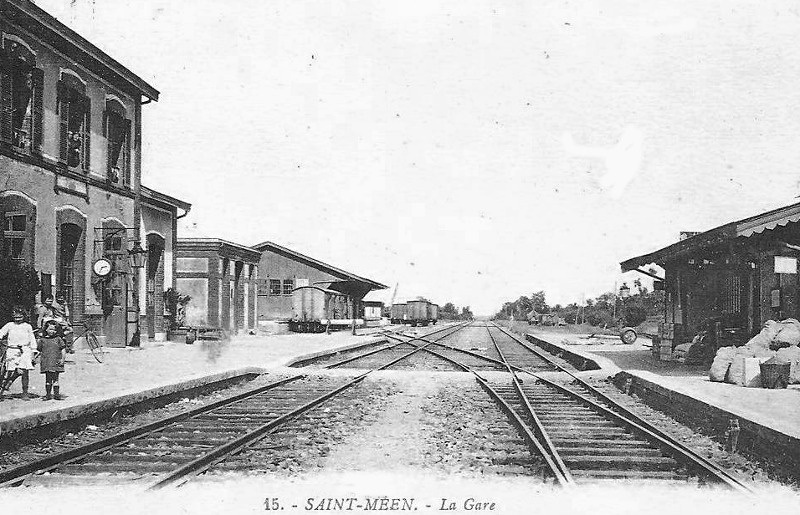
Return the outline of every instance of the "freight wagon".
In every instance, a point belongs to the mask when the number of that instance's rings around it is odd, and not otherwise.
[[[407,314],[406,321],[413,326],[420,325],[425,326],[431,323],[435,324],[438,317],[438,305],[432,303],[423,299],[417,299],[419,300],[407,301]]]
[[[390,320],[392,324],[400,324],[405,323],[407,316],[407,305],[404,303],[398,303],[391,306],[390,316]]]
[[[303,286],[294,289],[292,293],[293,315],[289,322],[289,329],[296,332],[324,332],[326,328],[339,329],[350,327],[353,323],[353,312],[351,299],[343,293],[314,286]],[[364,323],[364,319],[355,319],[356,326]]]

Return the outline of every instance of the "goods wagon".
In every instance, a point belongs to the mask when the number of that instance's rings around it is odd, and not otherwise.
[[[430,309],[429,313],[430,317],[430,322],[435,325],[438,320],[439,312],[439,306],[436,304],[431,303],[430,305]]]
[[[407,323],[410,323],[412,326],[421,325],[425,326],[432,321],[432,310],[431,308],[432,304],[428,300],[420,300],[407,301]]]
[[[303,286],[294,289],[292,293],[293,309],[293,315],[289,322],[290,330],[297,332],[323,332],[328,327],[335,329],[350,327],[353,323],[351,302],[348,296],[342,293],[313,286]],[[362,325],[364,320],[355,320],[357,325]]]
[[[398,304],[394,304],[391,306],[390,319],[391,323],[395,324],[399,324],[404,323],[407,317],[407,305],[404,303],[400,303]]]

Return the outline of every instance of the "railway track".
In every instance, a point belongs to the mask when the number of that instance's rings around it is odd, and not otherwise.
[[[549,380],[529,371],[518,369],[503,355],[512,383],[487,384],[493,393],[515,409],[541,439],[540,446],[547,452],[554,476],[561,485],[612,479],[620,479],[668,482],[696,480],[699,484],[712,483],[743,491],[747,488],[714,464],[703,458],[610,399],[560,365],[553,364],[567,375],[571,387]],[[501,336],[506,340],[516,340],[520,345],[529,346],[496,324],[486,325],[489,335],[500,354],[504,354],[495,336]],[[520,373],[528,374],[534,380],[520,378]],[[542,356],[546,355],[530,348]]]
[[[426,353],[450,362],[458,369],[473,373],[479,383],[498,403],[525,439],[531,451],[542,457],[547,464],[550,477],[562,486],[570,487],[580,483],[622,479],[651,482],[688,482],[720,484],[736,490],[746,490],[746,487],[718,467],[610,399],[576,376],[568,369],[556,363],[543,352],[493,323],[483,326],[488,334],[496,358],[489,352],[480,353],[420,338]],[[537,374],[541,369],[563,371],[569,386],[549,380]],[[488,380],[480,372],[495,370],[501,365],[508,374],[501,380],[495,374]],[[479,360],[481,367],[473,367],[464,360],[464,356]]]
[[[102,439],[0,472],[0,486],[17,486],[23,484],[39,484],[48,485],[134,483],[150,489],[182,484],[273,432],[288,422],[315,408],[362,381],[369,373],[384,369],[424,349],[430,342],[386,359],[353,379],[328,379],[316,382],[306,374],[301,373],[237,395]],[[402,342],[374,349],[328,364],[325,368],[333,368],[384,351],[391,351],[408,343]],[[450,334],[461,329],[463,324],[435,331]]]

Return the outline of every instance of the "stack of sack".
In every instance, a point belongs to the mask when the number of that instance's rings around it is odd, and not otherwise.
[[[753,338],[743,347],[723,347],[718,350],[710,370],[709,375],[711,381],[722,382],[752,387],[761,387],[760,364],[774,357],[783,363],[790,363],[791,367],[789,384],[800,384],[800,322],[795,319],[787,319],[780,322],[770,320],[765,323],[761,332]]]

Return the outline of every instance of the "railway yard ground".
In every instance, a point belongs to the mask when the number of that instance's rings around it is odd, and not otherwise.
[[[59,502],[114,504],[116,512],[254,513],[261,511],[378,511],[538,513],[532,506],[554,513],[639,513],[643,507],[668,507],[671,512],[703,506],[730,514],[766,509],[777,514],[800,501],[797,480],[789,466],[750,442],[744,421],[738,453],[725,451],[725,439],[660,405],[654,391],[664,392],[676,378],[702,378],[701,370],[680,374],[644,368],[646,345],[586,344],[576,335],[535,333],[537,337],[598,362],[602,369],[583,373],[569,364],[576,360],[561,352],[559,358],[489,322],[475,322],[354,336],[349,333],[241,337],[226,341],[148,344],[138,350],[110,350],[103,364],[91,362],[91,355],[76,353],[61,380],[66,401],[8,399],[0,407],[0,481],[3,506],[25,506],[58,491]],[[32,373],[32,393],[41,394],[41,377]],[[789,417],[787,424],[800,431],[800,417]],[[563,495],[578,487],[584,495]]]

